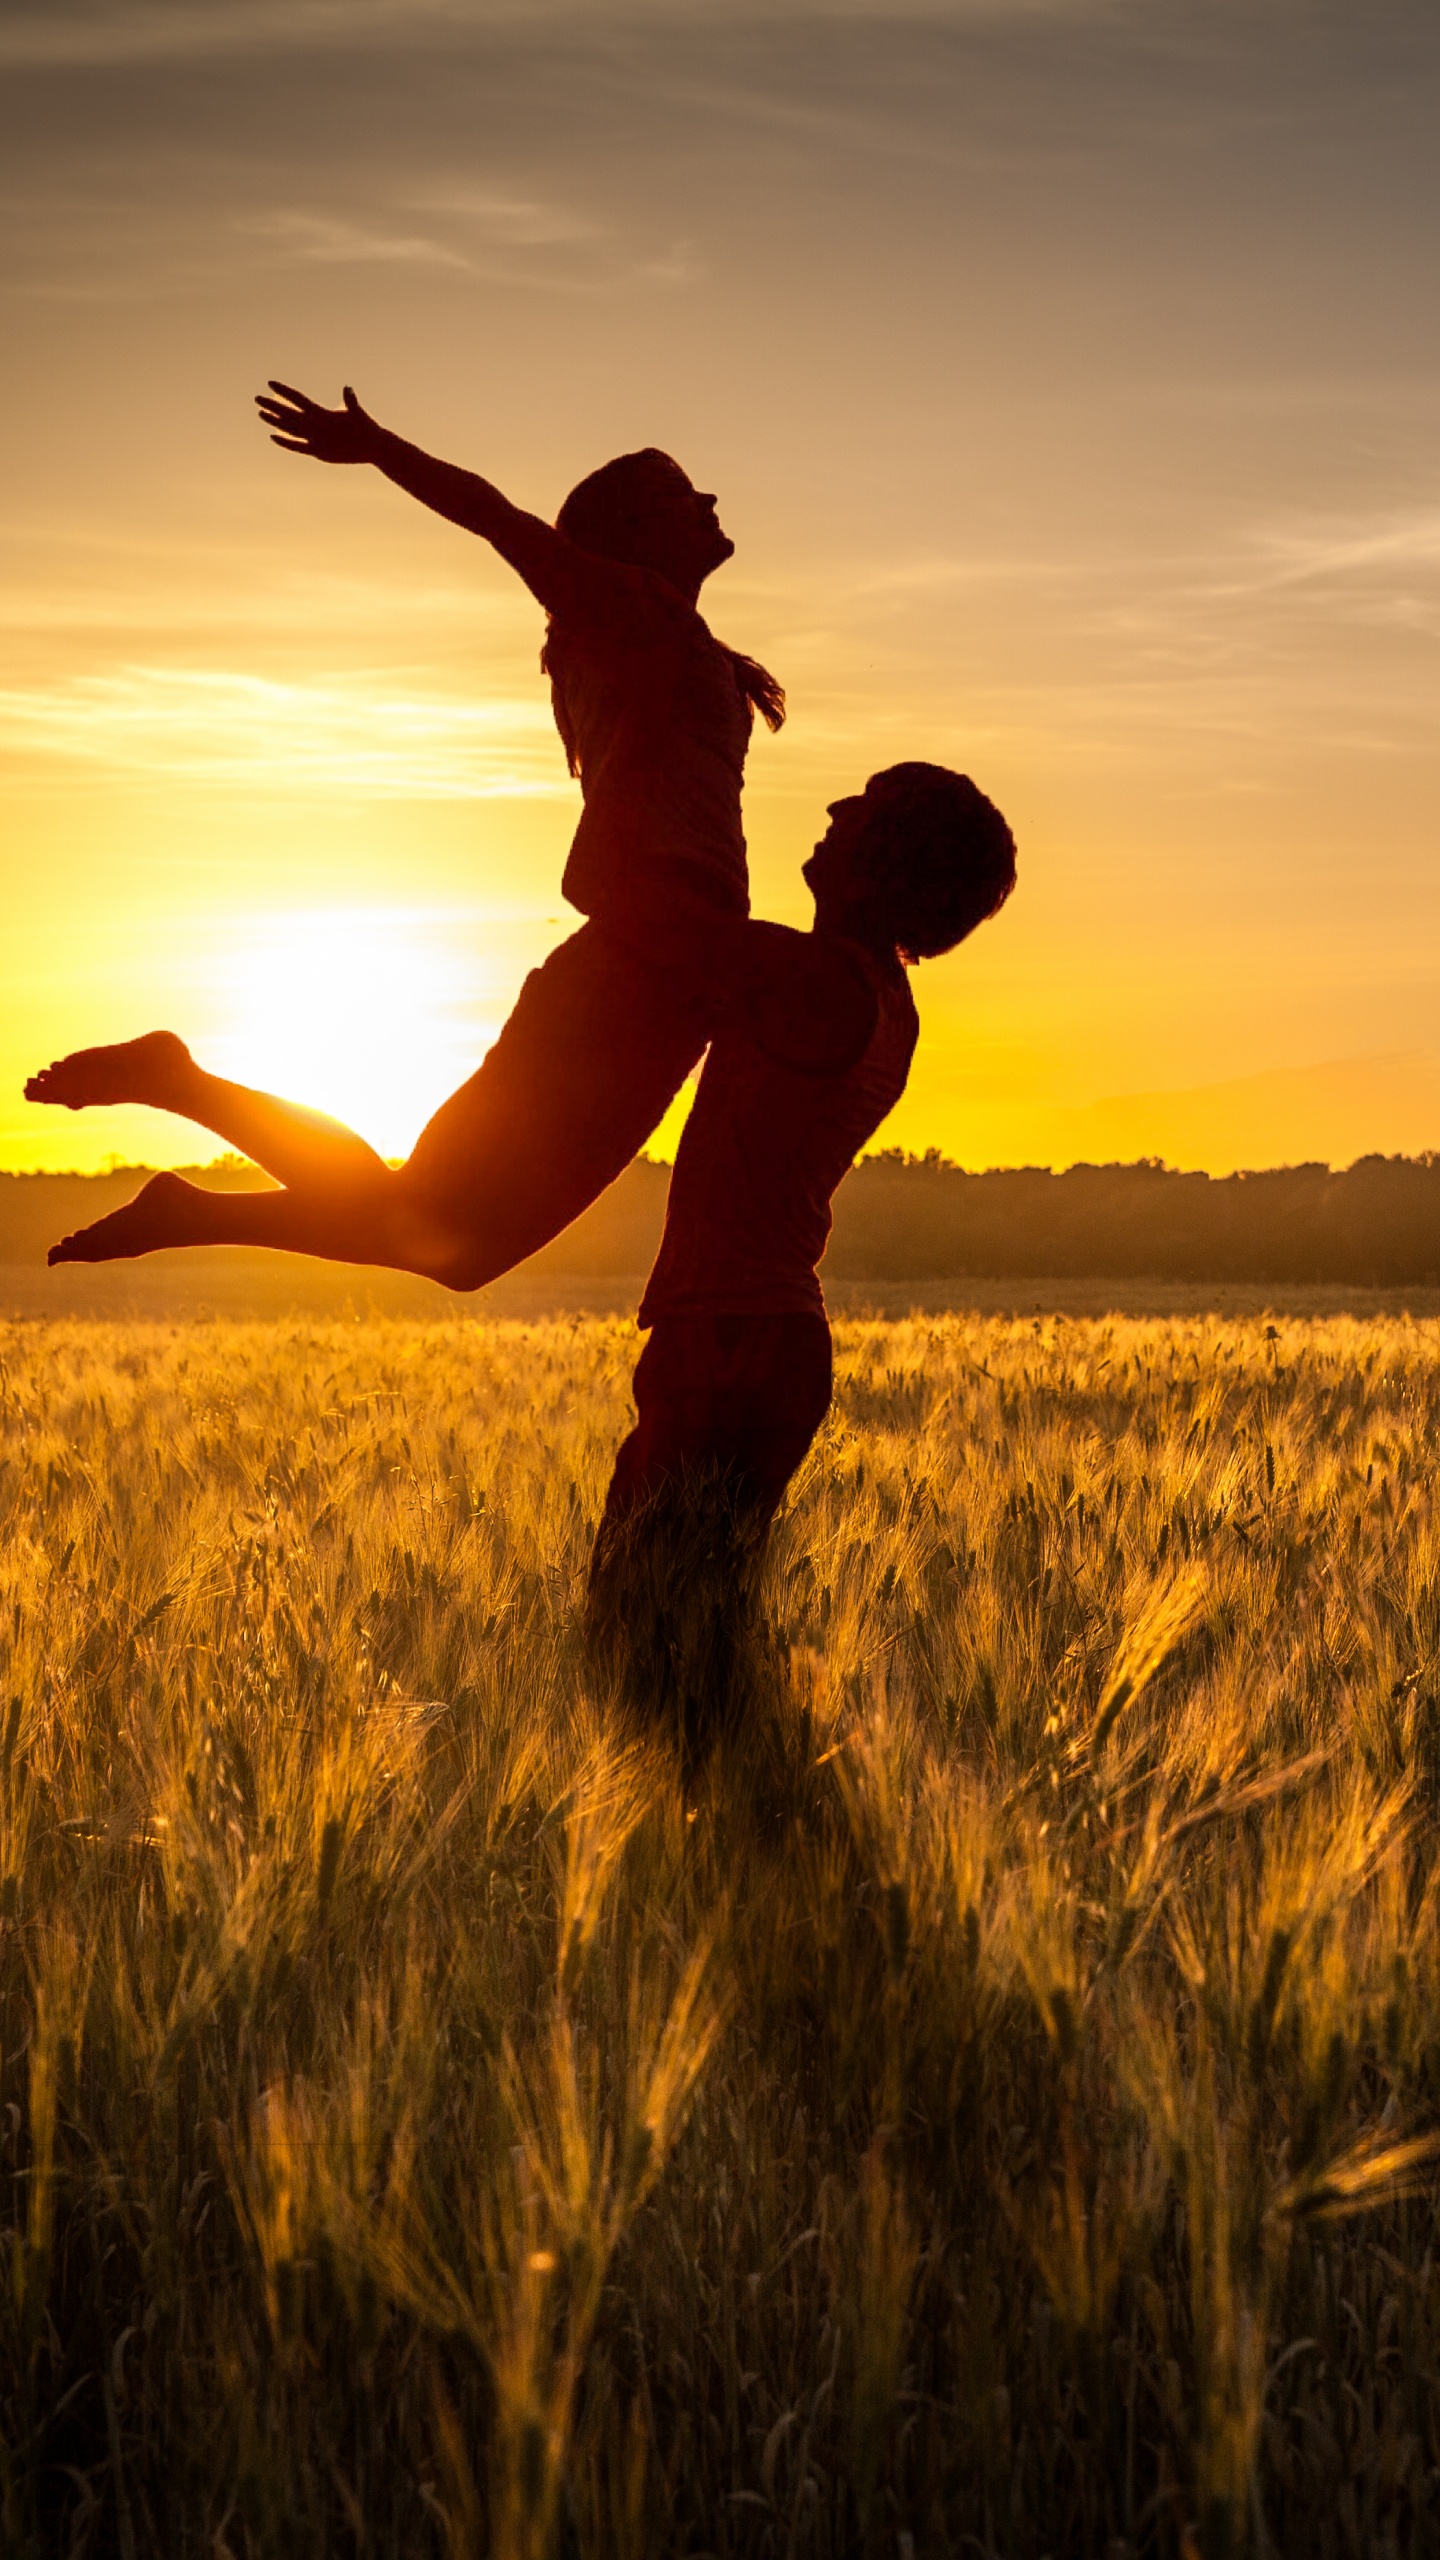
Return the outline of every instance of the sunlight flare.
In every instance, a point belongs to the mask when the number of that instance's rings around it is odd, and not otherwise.
[[[434,912],[379,908],[318,910],[251,919],[239,928],[219,975],[230,1026],[208,1045],[205,1062],[221,1074],[324,1110],[354,1127],[386,1155],[404,1155],[433,1111],[477,1065],[499,1027],[508,1000],[497,965],[471,950],[463,918]]]

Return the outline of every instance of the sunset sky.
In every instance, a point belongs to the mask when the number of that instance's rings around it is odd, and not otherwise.
[[[923,1048],[886,1140],[980,1164],[1149,1153],[1208,1167],[1440,1145],[1440,331],[1440,11],[1390,0],[823,5],[487,6],[487,0],[9,0],[0,19],[0,192],[4,212],[0,654],[0,1166],[192,1161],[214,1145],[149,1113],[42,1114],[19,1098],[25,1073],[67,1047],[170,1023],[213,1065],[327,1104],[395,1153],[493,1038],[523,971],[568,929],[557,885],[576,807],[536,666],[540,615],[496,558],[365,472],[328,471],[270,446],[250,397],[273,374],[333,401],[347,379],[382,420],[545,512],[611,451],[658,442],[718,495],[738,556],[705,592],[712,625],[786,683],[790,725],[754,745],[747,805],[756,911],[805,921],[799,870],[829,799],[900,756],[958,764],[1000,801],[1020,841],[1021,885],[1003,919],[917,978]]]

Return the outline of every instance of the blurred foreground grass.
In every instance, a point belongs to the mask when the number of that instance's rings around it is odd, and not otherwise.
[[[837,1404],[777,1538],[760,1703],[748,1731],[684,1786],[662,1742],[634,1742],[586,1692],[576,1608],[636,1341],[624,1324],[13,1325],[0,1330],[0,2434],[0,2547],[8,2554],[658,2554],[1433,2553],[1440,2538],[1437,1808],[1440,1803],[1440,1326],[949,1319],[841,1327]]]

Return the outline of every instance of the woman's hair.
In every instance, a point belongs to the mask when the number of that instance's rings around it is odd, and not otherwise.
[[[908,959],[938,956],[952,948],[1003,905],[1016,883],[1016,849],[1010,828],[997,808],[968,777],[918,761],[894,766],[871,778],[876,803],[863,841],[878,908],[902,955]]]
[[[581,480],[563,501],[556,518],[556,529],[583,550],[598,556],[665,572],[656,503],[657,485],[688,479],[679,465],[659,448],[646,448],[611,459]]]
[[[556,517],[556,529],[587,553],[668,576],[670,564],[663,509],[655,504],[660,475],[687,480],[680,466],[658,448],[646,448],[614,458],[588,475],[566,497]],[[729,660],[740,694],[774,732],[785,718],[785,695],[775,678],[756,661],[719,643]],[[556,623],[552,615],[541,655],[541,669],[551,676],[555,700],[555,716],[572,774],[578,771],[577,746],[559,668],[553,663],[551,645]]]

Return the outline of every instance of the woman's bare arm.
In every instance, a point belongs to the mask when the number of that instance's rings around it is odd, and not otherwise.
[[[547,611],[558,614],[574,610],[604,571],[545,520],[515,505],[483,477],[439,460],[380,426],[361,406],[352,388],[345,386],[342,409],[326,409],[293,387],[273,380],[256,404],[277,445],[330,464],[369,464],[443,518],[489,542],[517,573]]]

